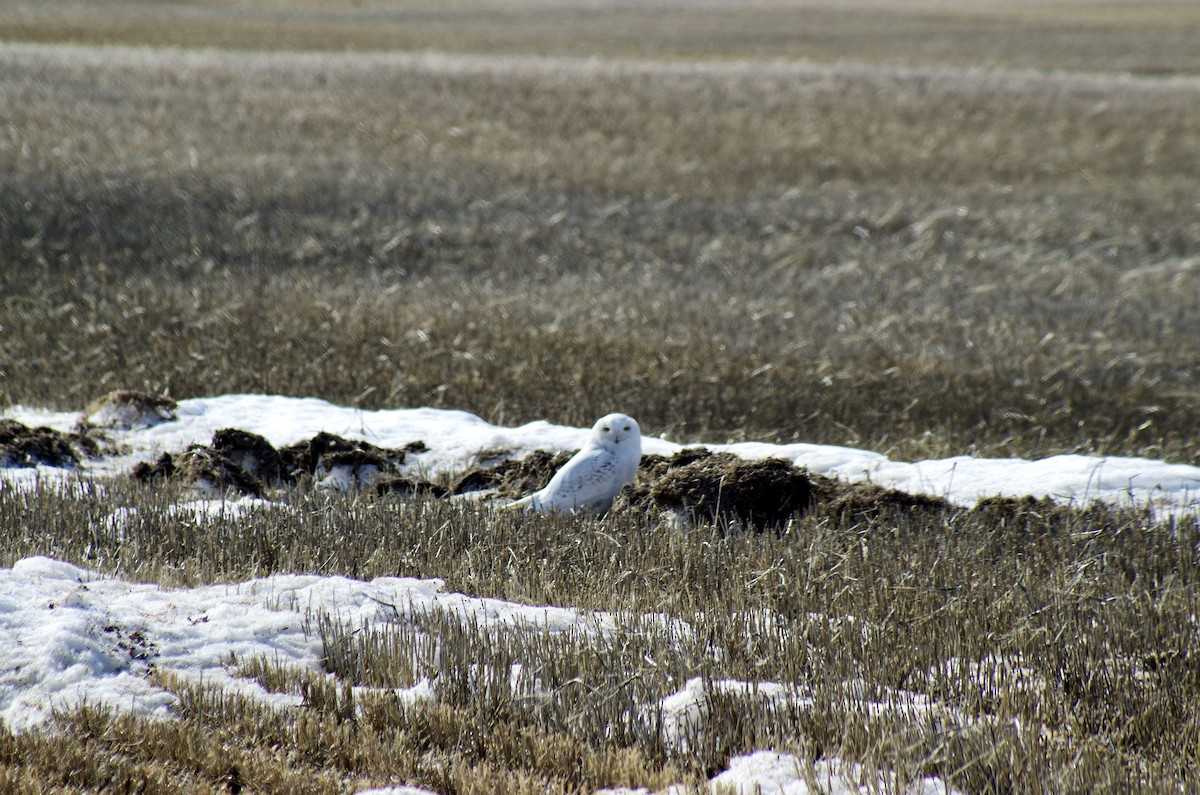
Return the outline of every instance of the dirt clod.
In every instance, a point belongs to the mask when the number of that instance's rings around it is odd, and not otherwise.
[[[734,455],[697,446],[684,448],[670,456],[647,454],[641,458],[637,479],[623,490],[614,505],[653,514],[674,514],[700,521],[737,522],[757,530],[783,527],[792,516],[816,510],[842,521],[858,521],[892,512],[943,511],[952,507],[943,499],[886,489],[866,484],[849,484],[812,474],[783,459],[747,460]],[[480,464],[460,476],[449,488],[450,495],[493,489],[501,499],[516,499],[543,487],[574,452],[551,453],[537,450],[518,460],[508,458],[508,451],[490,451],[478,457]]]
[[[456,494],[495,489],[501,497],[515,499],[538,490],[545,486],[557,471],[574,455],[576,451],[566,451],[557,453],[535,450],[519,460],[506,459],[493,466],[478,466],[466,472],[453,483],[449,490],[451,494]],[[496,454],[489,452],[489,460],[495,460]]]
[[[9,468],[33,467],[40,465],[59,467],[76,467],[80,462],[80,446],[88,454],[94,449],[94,441],[89,446],[87,437],[77,434],[68,434],[46,427],[31,428],[15,420],[0,418],[0,467]]]
[[[228,427],[215,432],[210,446],[195,445],[179,456],[163,455],[155,462],[138,464],[131,475],[142,482],[177,480],[202,493],[223,492],[260,496],[277,489],[308,488],[342,491],[365,491],[377,495],[439,498],[489,490],[502,500],[517,499],[544,487],[576,451],[551,452],[535,450],[516,460],[509,451],[491,450],[477,457],[478,463],[448,486],[409,476],[402,468],[407,454],[427,451],[424,442],[414,442],[401,449],[384,448],[322,432],[308,440],[277,450],[262,436]],[[784,459],[747,460],[727,452],[715,452],[703,447],[687,447],[670,456],[647,454],[641,458],[637,479],[623,490],[615,505],[652,514],[680,515],[699,521],[735,522],[759,530],[783,527],[792,517],[814,510],[839,522],[857,522],[895,514],[951,510],[945,499],[887,489],[865,483],[849,484],[814,475]],[[1053,510],[1053,503],[986,500],[975,510],[1024,515]]]
[[[149,427],[176,419],[177,405],[175,401],[167,397],[134,390],[119,390],[110,393],[90,404],[84,411],[86,422],[94,426],[126,430]]]
[[[320,432],[309,440],[282,448],[279,453],[287,469],[293,473],[305,473],[315,476],[326,474],[337,466],[374,466],[383,471],[392,471],[404,462],[406,453],[402,450],[393,450],[377,447],[364,441],[352,441],[327,432]]]
[[[263,496],[264,490],[262,481],[210,448],[196,446],[184,452],[174,462],[174,477],[179,478],[195,491],[211,495],[230,493],[259,497]]]
[[[633,502],[653,505],[656,509],[683,513],[698,519],[737,520],[748,526],[758,528],[779,527],[796,513],[806,510],[815,500],[814,485],[808,474],[782,459],[745,460],[729,453],[715,453],[697,448],[686,448],[665,462],[666,470],[635,488]],[[664,462],[651,460],[648,474],[661,470]]]
[[[225,428],[215,432],[211,443],[212,450],[233,464],[238,466],[265,484],[279,486],[292,480],[283,458],[275,448],[262,436],[235,428]]]
[[[835,518],[840,522],[864,521],[900,513],[949,511],[953,506],[943,498],[920,494],[916,494],[885,488],[868,483],[844,483],[826,479],[826,485],[818,500],[819,510],[824,514]]]
[[[1048,497],[1037,498],[1026,496],[1024,497],[993,497],[982,499],[976,504],[974,511],[987,515],[998,525],[1005,525],[1017,521],[1040,520],[1069,512],[1069,507],[1056,503]]]
[[[375,494],[444,495],[444,488],[420,479],[403,477],[398,473],[407,453],[426,449],[423,442],[414,442],[401,449],[382,448],[362,441],[348,440],[333,434],[322,432],[304,442],[277,449],[262,436],[235,428],[225,428],[215,432],[210,446],[194,445],[178,456],[163,454],[154,463],[139,463],[130,474],[142,483],[174,480],[202,493],[218,492],[262,496],[271,490],[308,486],[339,491],[369,489]]]
[[[373,493],[380,496],[390,494],[401,496],[424,496],[438,498],[447,496],[448,490],[443,486],[419,479],[413,479],[395,475],[383,475],[374,479],[371,488]]]
[[[144,483],[154,483],[169,479],[175,474],[175,467],[173,455],[164,452],[154,463],[142,462],[136,464],[131,474],[134,479]]]

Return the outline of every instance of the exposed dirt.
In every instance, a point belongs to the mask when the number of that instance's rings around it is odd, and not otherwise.
[[[534,451],[519,459],[510,458],[511,451],[490,451],[477,456],[478,464],[446,486],[401,473],[407,455],[429,449],[420,441],[399,449],[384,448],[323,432],[305,441],[278,450],[261,436],[230,427],[216,431],[210,446],[196,445],[176,456],[164,454],[155,462],[136,465],[132,477],[145,482],[174,480],[203,493],[231,493],[259,496],[289,488],[368,491],[376,495],[419,496],[437,498],[489,490],[502,500],[516,499],[542,488],[575,452]],[[840,523],[863,521],[893,514],[952,510],[944,499],[886,489],[864,483],[848,484],[814,475],[781,459],[749,460],[695,446],[669,457],[646,454],[641,460],[637,479],[620,494],[614,506],[651,513],[681,515],[696,521],[734,522],[760,530],[780,527],[795,515],[816,511]],[[1049,501],[992,500],[983,502],[977,510],[995,513],[998,517],[1035,515],[1058,509]]]
[[[1016,523],[1043,522],[1059,517],[1072,511],[1070,507],[1056,503],[1048,497],[1038,499],[1031,496],[1019,497],[991,497],[979,501],[974,510],[979,513],[988,515],[997,526],[1008,526]]]
[[[198,446],[186,451],[177,458],[174,464],[173,476],[181,480],[197,491],[207,495],[225,494],[231,492],[259,497],[264,496],[264,487],[262,481],[212,449]]]
[[[262,436],[237,429],[228,428],[215,431],[211,445],[212,451],[259,480],[265,485],[280,486],[291,483],[290,468],[281,454]]]
[[[825,484],[815,509],[841,523],[861,521],[891,516],[898,513],[909,514],[916,512],[941,512],[952,510],[953,506],[943,498],[911,493],[885,488],[868,483],[845,483],[822,478]]]
[[[396,475],[382,475],[375,478],[371,485],[371,490],[375,495],[424,496],[438,498],[448,496],[450,492],[446,487],[421,479],[414,479]]]
[[[546,485],[553,476],[577,451],[566,451],[557,453],[535,450],[519,460],[505,457],[507,453],[496,451],[490,451],[477,457],[482,463],[463,474],[449,487],[450,494],[457,494],[494,489],[501,498],[516,499],[539,489]],[[491,464],[499,458],[500,464]]]
[[[176,419],[177,403],[168,397],[132,390],[119,390],[110,393],[90,404],[84,411],[85,422],[92,426],[126,430],[149,427]]]
[[[174,457],[168,453],[163,453],[152,463],[143,462],[136,464],[131,473],[132,478],[145,483],[159,482],[171,478],[175,475],[175,464]]]
[[[70,468],[77,467],[83,458],[98,455],[100,447],[96,439],[84,432],[65,433],[46,427],[30,427],[12,419],[0,419],[0,468],[22,468],[40,465]]]
[[[198,492],[208,495],[233,493],[240,495],[263,496],[265,489],[263,481],[214,449],[196,445],[175,456],[165,452],[153,463],[138,463],[131,473],[134,479],[149,483],[170,480],[178,481]]]
[[[210,446],[194,445],[179,456],[164,454],[155,462],[137,464],[132,473],[133,478],[145,482],[176,480],[198,491],[262,496],[272,490],[288,488],[322,488],[335,490],[372,489],[377,493],[429,494],[440,497],[446,489],[425,481],[399,476],[398,471],[408,453],[426,450],[424,443],[416,442],[403,449],[384,448],[322,432],[308,440],[277,450],[262,436],[238,429],[229,428],[216,431]]]
[[[729,453],[715,453],[703,447],[686,447],[670,457],[650,454],[642,456],[636,481],[625,489],[613,505],[649,512],[681,514],[693,520],[735,521],[758,530],[783,526],[793,515],[818,510],[842,521],[859,521],[897,511],[940,511],[952,508],[945,500],[880,488],[869,484],[847,484],[809,473],[782,459],[745,460]],[[542,488],[574,452],[550,453],[536,450],[520,460],[508,459],[504,450],[479,455],[480,464],[460,476],[448,490],[453,494],[492,489],[503,499],[515,499]]]
[[[645,462],[631,493],[629,502],[658,510],[676,512],[701,520],[736,520],[746,525],[758,528],[775,527],[785,523],[794,514],[807,510],[817,498],[819,487],[806,472],[781,459],[746,460],[729,453],[714,453],[702,448],[686,448],[669,458],[654,457]]]

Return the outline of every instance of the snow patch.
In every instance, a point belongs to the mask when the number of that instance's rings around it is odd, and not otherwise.
[[[268,395],[227,395],[179,401],[175,419],[150,426],[110,430],[112,441],[121,454],[82,463],[82,474],[98,476],[129,472],[138,462],[151,462],[165,452],[179,454],[194,444],[208,444],[216,430],[232,427],[260,435],[277,448],[295,444],[324,431],[385,448],[401,449],[414,442],[423,442],[427,450],[407,456],[403,468],[408,475],[430,478],[460,474],[474,466],[481,451],[506,450],[518,456],[536,450],[559,451],[580,449],[592,431],[538,421],[511,428],[495,426],[468,412],[425,408],[366,411],[337,406],[322,400]],[[1048,498],[1081,505],[1096,500],[1126,505],[1152,505],[1167,513],[1200,510],[1200,467],[1133,457],[1060,455],[1038,460],[957,457],[913,462],[894,461],[879,453],[838,445],[744,443],[703,445],[714,451],[727,451],[748,459],[781,458],[816,474],[851,482],[865,481],[906,492],[939,497],[967,507],[988,496]],[[83,414],[46,411],[15,406],[0,415],[27,424],[69,432],[78,426]],[[28,486],[40,479],[64,479],[63,470],[41,466],[34,468],[0,470],[0,482]],[[648,436],[643,437],[643,453],[670,456],[683,446]],[[353,472],[331,473],[325,487],[337,489],[353,479]]]
[[[441,579],[381,578],[368,582],[339,577],[277,575],[241,583],[174,590],[105,577],[73,565],[42,557],[23,559],[0,573],[0,718],[12,729],[25,730],[46,722],[55,708],[75,706],[85,701],[157,717],[169,717],[175,696],[151,683],[151,673],[159,671],[239,692],[275,706],[295,706],[294,697],[267,693],[255,683],[232,674],[228,661],[262,656],[279,663],[319,670],[322,648],[316,632],[305,633],[306,611],[320,610],[356,625],[396,621],[442,609],[480,626],[559,632],[571,630],[595,633],[612,619],[566,608],[533,606],[443,592]],[[406,699],[421,700],[433,697],[428,680],[398,694]]]
[[[710,783],[710,790],[731,795],[858,795],[865,792],[904,793],[908,795],[950,795],[957,792],[938,778],[925,778],[912,782],[899,781],[895,775],[887,771],[872,772],[861,765],[835,758],[806,763],[793,755],[767,751],[731,758],[729,769],[713,778]]]

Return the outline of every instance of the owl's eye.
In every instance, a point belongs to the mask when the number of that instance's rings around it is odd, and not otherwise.
[[[625,431],[629,431],[631,428],[631,426],[627,425],[623,427]]]
[[[609,432],[610,430],[611,429],[607,426],[604,426],[602,429],[603,432]]]

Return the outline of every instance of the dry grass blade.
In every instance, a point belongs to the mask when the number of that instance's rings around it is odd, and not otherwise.
[[[309,632],[323,640],[325,671],[286,669],[268,659],[237,661],[240,673],[304,701],[293,714],[193,685],[171,684],[182,697],[179,714],[245,747],[245,777],[264,748],[293,747],[317,769],[337,769],[342,780],[399,777],[447,792],[520,791],[534,781],[567,791],[619,784],[653,786],[721,770],[731,756],[766,745],[844,757],[910,774],[943,775],[970,791],[993,791],[1046,773],[1067,792],[1137,777],[1148,785],[1194,765],[1200,724],[1188,706],[1200,698],[1200,680],[1192,675],[1200,648],[1179,631],[1200,608],[1194,554],[1200,531],[1194,521],[1159,525],[1143,512],[1057,508],[1047,503],[993,501],[973,511],[819,506],[776,532],[754,533],[723,525],[653,526],[632,508],[600,520],[524,516],[433,500],[302,495],[249,521],[217,517],[184,525],[162,490],[113,484],[101,493],[71,489],[0,490],[4,560],[46,553],[128,576],[177,584],[237,579],[277,571],[318,571],[364,577],[407,573],[443,577],[450,588],[472,594],[617,611],[612,632],[553,634],[477,624],[449,612],[429,612],[374,626],[348,626],[335,616],[311,614]],[[678,735],[666,704],[702,676],[705,721]],[[109,530],[116,508],[136,509],[137,521]],[[400,695],[422,681],[430,683],[433,702]],[[396,768],[395,743],[418,744],[403,757],[414,762]],[[120,746],[104,746],[120,760],[129,756]],[[682,735],[689,753],[674,754]]]
[[[684,441],[757,439],[858,445],[901,457],[1099,452],[1200,461],[1196,186],[1200,153],[1195,10],[1176,3],[942,4],[879,10],[815,3],[699,8],[396,3],[210,6],[16,2],[0,8],[0,402],[77,409],[114,388],[182,398],[236,391],[315,395],[349,406],[450,406],[508,425],[539,418],[582,426],[616,408],[637,416],[645,432]],[[176,506],[188,494],[177,481],[0,485],[0,565],[43,554],[168,589],[290,572],[443,578],[453,592],[612,612],[608,633],[503,631],[438,611],[366,627],[317,611],[307,617],[325,652],[319,671],[263,659],[229,660],[231,671],[298,700],[290,710],[160,673],[177,700],[175,720],[156,722],[86,706],[58,715],[52,731],[0,732],[0,790],[339,792],[377,783],[417,783],[446,795],[699,784],[740,753],[767,746],[894,771],[902,780],[935,774],[964,792],[1177,791],[1195,786],[1200,760],[1197,522],[1134,511],[995,499],[970,510],[866,489],[733,521],[695,502],[704,485],[676,484],[701,521],[663,524],[631,502],[599,520],[493,512],[485,506],[396,493],[337,496],[287,488],[278,472],[257,484],[280,501],[244,514],[197,516]],[[43,455],[88,456],[83,439],[24,433],[3,443],[11,465]],[[435,698],[411,698],[424,681]]]

